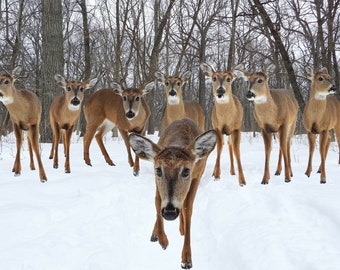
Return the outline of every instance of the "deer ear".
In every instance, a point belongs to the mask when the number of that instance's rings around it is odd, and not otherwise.
[[[62,76],[59,74],[55,74],[54,78],[56,82],[57,85],[64,88],[66,85],[66,79]]]
[[[143,91],[143,95],[145,95],[151,92],[151,91],[154,87],[154,82],[149,82],[149,83],[145,85]]]
[[[92,88],[93,87],[94,87],[98,80],[97,78],[92,78],[94,79],[89,80],[87,83],[85,88],[88,89]]]
[[[306,66],[305,69],[307,77],[309,80],[312,80],[314,75],[314,71],[312,67],[308,66]]]
[[[120,95],[121,95],[122,91],[122,88],[120,84],[116,82],[113,82],[112,84],[112,88],[114,92]]]
[[[249,76],[248,72],[246,72],[240,69],[236,69],[236,66],[233,71],[233,73],[236,77],[241,78],[245,81],[248,81],[248,76]]]
[[[200,65],[200,67],[205,76],[210,77],[212,77],[212,75],[214,71],[213,66],[212,68],[209,64],[205,63],[202,62]]]
[[[155,75],[156,79],[161,82],[164,82],[165,80],[165,76],[162,72],[158,71],[156,71],[154,75]]]
[[[322,67],[319,71],[320,72],[329,74],[328,73],[328,69],[326,67]]]
[[[154,143],[150,140],[140,135],[133,133],[129,134],[129,139],[130,145],[133,150],[138,157],[145,160],[154,162],[154,157],[160,152],[160,148]]]
[[[193,153],[196,157],[197,160],[201,159],[206,156],[208,156],[215,146],[216,145],[217,135],[215,130],[210,130],[202,134],[195,139]]]
[[[11,75],[14,80],[18,78],[18,76],[19,78],[22,70],[21,66],[18,66],[14,68],[12,72],[12,75]]]

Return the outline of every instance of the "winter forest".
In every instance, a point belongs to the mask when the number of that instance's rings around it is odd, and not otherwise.
[[[184,1],[180,0],[159,1],[133,0],[66,0],[0,0],[0,60],[1,73],[11,72],[17,65],[22,67],[21,77],[16,82],[18,89],[25,88],[34,91],[41,100],[43,109],[40,130],[42,142],[51,142],[52,134],[49,123],[48,110],[54,96],[61,94],[63,90],[55,85],[54,74],[60,73],[70,80],[85,80],[89,78],[98,77],[98,82],[95,87],[86,92],[85,99],[98,89],[109,86],[114,82],[123,82],[130,86],[137,86],[155,80],[155,70],[168,75],[178,75],[190,69],[192,73],[184,91],[184,98],[198,101],[205,110],[207,128],[211,127],[210,117],[213,101],[211,89],[199,67],[200,62],[208,63],[217,69],[230,70],[239,63],[244,63],[245,69],[253,72],[265,70],[268,65],[276,64],[275,75],[269,81],[271,87],[292,89],[299,105],[299,115],[308,97],[310,82],[306,77],[305,71],[306,65],[314,68],[327,67],[334,80],[335,85],[339,86],[340,15],[339,0],[270,0],[266,1],[254,0],[193,0]],[[159,85],[146,97],[152,113],[147,128],[148,134],[153,134],[159,127],[165,103],[164,90]],[[247,83],[237,79],[233,85],[233,92],[240,100],[244,109],[243,131],[258,131],[252,112],[252,104],[245,98]],[[7,109],[1,103],[0,112],[1,135],[5,135],[12,130]],[[86,124],[82,114],[77,125],[77,132],[84,132]],[[296,133],[304,133],[304,129],[299,118]]]

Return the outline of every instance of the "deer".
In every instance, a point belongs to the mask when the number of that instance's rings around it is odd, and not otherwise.
[[[222,70],[215,71],[213,67],[206,63],[201,63],[200,65],[201,69],[205,76],[211,79],[212,83],[212,90],[214,98],[214,106],[212,112],[211,119],[213,128],[217,131],[217,155],[213,174],[214,180],[219,180],[221,175],[220,160],[222,149],[223,149],[224,139],[223,135],[230,135],[228,139],[228,143],[230,162],[230,174],[235,176],[234,161],[233,155],[236,158],[238,170],[238,181],[240,186],[246,185],[245,178],[243,172],[240,155],[241,128],[243,120],[243,109],[241,104],[237,97],[232,92],[232,84],[236,77],[232,71],[220,71]]]
[[[8,74],[0,75],[0,100],[8,110],[13,127],[13,129],[16,139],[16,156],[12,171],[16,177],[21,174],[21,166],[20,153],[24,138],[24,131],[28,131],[27,135],[30,160],[30,169],[35,171],[35,166],[33,156],[33,151],[34,151],[38,164],[40,181],[43,183],[47,181],[47,177],[42,163],[39,146],[39,127],[41,118],[42,108],[41,103],[36,94],[28,90],[17,90],[14,83],[20,75],[22,70],[20,66],[18,66],[13,69],[12,74]]]
[[[60,129],[62,132],[62,138],[64,146],[65,164],[64,163],[65,173],[70,173],[70,143],[73,130],[77,120],[78,120],[81,110],[81,104],[83,100],[85,91],[93,87],[97,82],[97,78],[89,79],[83,82],[77,81],[69,81],[59,74],[56,74],[54,77],[56,84],[64,89],[64,94],[55,97],[52,101],[49,112],[51,126],[53,134],[53,140],[49,159],[53,159],[53,168],[58,169],[58,147],[60,135]]]
[[[158,242],[163,249],[167,248],[169,242],[164,230],[164,219],[168,221],[176,220],[179,215],[180,223],[179,230],[181,235],[184,235],[184,243],[182,251],[182,256],[181,265],[183,269],[190,269],[192,266],[192,260],[190,236],[191,226],[191,219],[193,211],[193,205],[202,174],[203,174],[208,156],[214,148],[217,140],[217,135],[215,130],[210,130],[203,133],[197,124],[189,118],[185,117],[170,124],[161,135],[157,144],[145,137],[139,134],[131,133],[129,137],[130,144],[134,152],[142,159],[153,162],[154,168],[156,187],[155,205],[156,209],[156,221],[152,232],[151,241]]]
[[[234,74],[249,82],[249,89],[247,93],[246,98],[254,104],[254,117],[261,130],[265,148],[265,162],[264,173],[261,184],[268,184],[270,177],[269,168],[272,138],[273,134],[277,134],[280,145],[279,159],[275,175],[280,175],[281,171],[281,155],[283,155],[284,163],[284,174],[285,182],[290,182],[293,175],[291,164],[290,150],[291,140],[294,134],[295,130],[298,112],[298,104],[292,92],[292,91],[284,89],[270,89],[268,83],[269,78],[274,74],[275,66],[272,64],[267,67],[266,72],[260,72],[250,73],[241,69],[234,70]]]
[[[128,162],[133,169],[133,173],[136,177],[140,171],[139,162],[139,157],[136,155],[134,162],[132,157],[129,140],[128,136],[130,132],[145,135],[146,125],[151,113],[148,105],[144,97],[154,88],[154,82],[148,83],[137,88],[128,88],[113,81],[112,88],[101,89],[95,92],[89,97],[84,106],[84,112],[87,123],[86,130],[83,141],[84,145],[84,160],[87,165],[92,166],[89,154],[89,150],[91,142],[94,136],[107,163],[111,166],[115,166],[107,152],[103,142],[103,136],[109,131],[116,127],[119,131],[124,141],[128,155]]]
[[[308,165],[305,173],[309,178],[312,170],[312,159],[315,147],[316,135],[319,134],[319,150],[321,159],[321,163],[318,170],[320,174],[320,184],[326,184],[326,178],[325,163],[331,139],[329,132],[332,128],[336,135],[338,146],[340,148],[340,103],[333,94],[337,91],[331,80],[331,78],[326,67],[323,67],[315,72],[312,68],[307,66],[305,69],[308,77],[311,81],[310,91],[310,95],[309,99],[306,103],[302,119],[303,124],[308,133],[309,153]],[[339,159],[338,163],[340,164],[340,152],[339,155]]]
[[[188,117],[195,121],[202,130],[204,130],[205,119],[204,110],[198,102],[191,100],[183,100],[183,87],[187,82],[191,76],[191,72],[189,71],[184,72],[181,76],[165,76],[161,71],[156,71],[155,74],[156,79],[161,82],[164,87],[166,95],[166,105],[164,114],[162,120],[161,126],[160,133],[171,123],[176,120],[182,119],[184,117]]]

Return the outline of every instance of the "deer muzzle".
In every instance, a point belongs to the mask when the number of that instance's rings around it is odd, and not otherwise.
[[[174,207],[172,203],[168,203],[166,207],[161,210],[161,213],[164,219],[169,220],[175,220],[178,216],[180,212],[180,210],[179,209]]]

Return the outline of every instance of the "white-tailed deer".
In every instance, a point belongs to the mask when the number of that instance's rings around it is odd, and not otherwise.
[[[183,118],[172,123],[164,130],[157,144],[142,136],[135,134],[130,134],[130,142],[131,146],[137,155],[141,158],[153,162],[154,166],[156,183],[156,195],[155,199],[156,213],[156,220],[150,241],[154,242],[158,241],[162,248],[166,249],[169,242],[164,230],[164,225],[163,218],[167,220],[175,220],[180,214],[180,232],[184,237],[184,243],[182,251],[182,268],[187,269],[192,268],[192,262],[190,238],[191,222],[194,201],[201,177],[204,171],[208,155],[214,149],[216,141],[216,131],[212,130],[206,132],[202,134],[200,128],[190,118]]]
[[[83,82],[71,81],[66,80],[63,76],[56,74],[54,78],[58,86],[62,87],[66,93],[63,94],[54,98],[51,104],[49,112],[51,126],[53,133],[53,140],[49,158],[54,159],[53,164],[53,168],[58,168],[58,148],[60,136],[60,130],[62,130],[62,138],[64,146],[65,164],[64,163],[65,173],[70,173],[70,162],[69,158],[70,144],[72,133],[77,120],[79,117],[81,109],[81,104],[84,97],[84,91],[94,86],[97,82],[97,78],[90,79]]]
[[[238,181],[241,186],[246,184],[245,178],[243,172],[240,155],[241,128],[243,119],[243,108],[237,97],[232,94],[232,83],[236,77],[232,72],[220,71],[216,71],[209,65],[205,63],[201,63],[200,67],[204,74],[212,80],[212,89],[215,102],[214,105],[211,118],[213,127],[217,132],[217,156],[213,174],[215,179],[219,179],[221,174],[220,163],[220,158],[224,142],[224,135],[230,135],[228,141],[230,161],[230,171],[231,175],[235,175],[234,162],[234,155],[236,159],[238,168]]]
[[[290,182],[293,175],[291,165],[290,149],[291,139],[295,130],[298,112],[298,104],[292,92],[288,90],[269,89],[268,82],[269,77],[273,74],[275,67],[274,65],[270,65],[267,69],[266,73],[262,72],[250,73],[240,70],[234,70],[234,74],[249,82],[249,89],[247,93],[247,99],[254,103],[254,116],[256,121],[261,129],[265,147],[265,162],[264,175],[262,180],[262,184],[268,184],[270,177],[269,168],[272,139],[273,133],[277,133],[280,143],[280,148],[279,159],[275,175],[281,174],[281,152],[284,158],[285,178],[285,182]]]
[[[21,175],[21,168],[20,153],[24,137],[23,131],[28,131],[28,141],[30,160],[30,169],[35,171],[35,167],[33,157],[33,151],[34,151],[38,162],[40,181],[45,183],[47,180],[46,174],[41,159],[39,145],[39,126],[41,118],[42,107],[39,99],[33,92],[26,90],[17,90],[14,85],[16,78],[20,76],[21,71],[21,67],[16,67],[13,71],[11,75],[6,74],[0,76],[0,101],[5,105],[9,112],[13,127],[16,139],[16,144],[17,150],[14,165],[12,170],[15,174],[15,176]]]
[[[125,143],[128,155],[128,161],[131,167],[133,167],[133,174],[138,176],[139,170],[139,159],[137,155],[134,162],[132,158],[128,136],[129,132],[133,132],[144,135],[147,121],[150,115],[150,110],[148,105],[143,96],[149,93],[154,88],[154,83],[152,82],[138,88],[123,88],[117,83],[113,83],[113,89],[102,89],[97,91],[91,95],[85,104],[84,109],[85,117],[87,122],[86,131],[84,138],[84,160],[87,165],[91,165],[91,161],[89,155],[89,148],[94,135],[107,163],[112,166],[115,165],[110,158],[103,143],[103,136],[109,131],[116,127],[119,131]]]
[[[173,76],[166,76],[158,70],[155,74],[155,76],[164,86],[166,94],[166,106],[161,125],[160,133],[170,124],[175,120],[179,120],[185,117],[192,119],[202,130],[204,130],[205,118],[204,111],[198,102],[194,101],[183,100],[182,89],[184,85],[189,79],[191,75],[191,71],[186,71],[181,75],[177,77]]]
[[[309,178],[312,170],[312,159],[315,147],[316,134],[320,134],[319,141],[319,147],[321,162],[318,171],[320,174],[320,183],[326,183],[326,178],[325,163],[328,150],[331,140],[329,130],[334,129],[339,147],[340,147],[340,103],[335,96],[329,96],[330,94],[334,94],[336,90],[331,81],[327,68],[324,67],[315,73],[311,67],[306,67],[307,76],[311,80],[310,95],[309,99],[306,104],[303,114],[303,124],[308,133],[309,149],[309,157],[307,169],[305,173]],[[339,154],[339,165],[340,163],[340,152]]]

